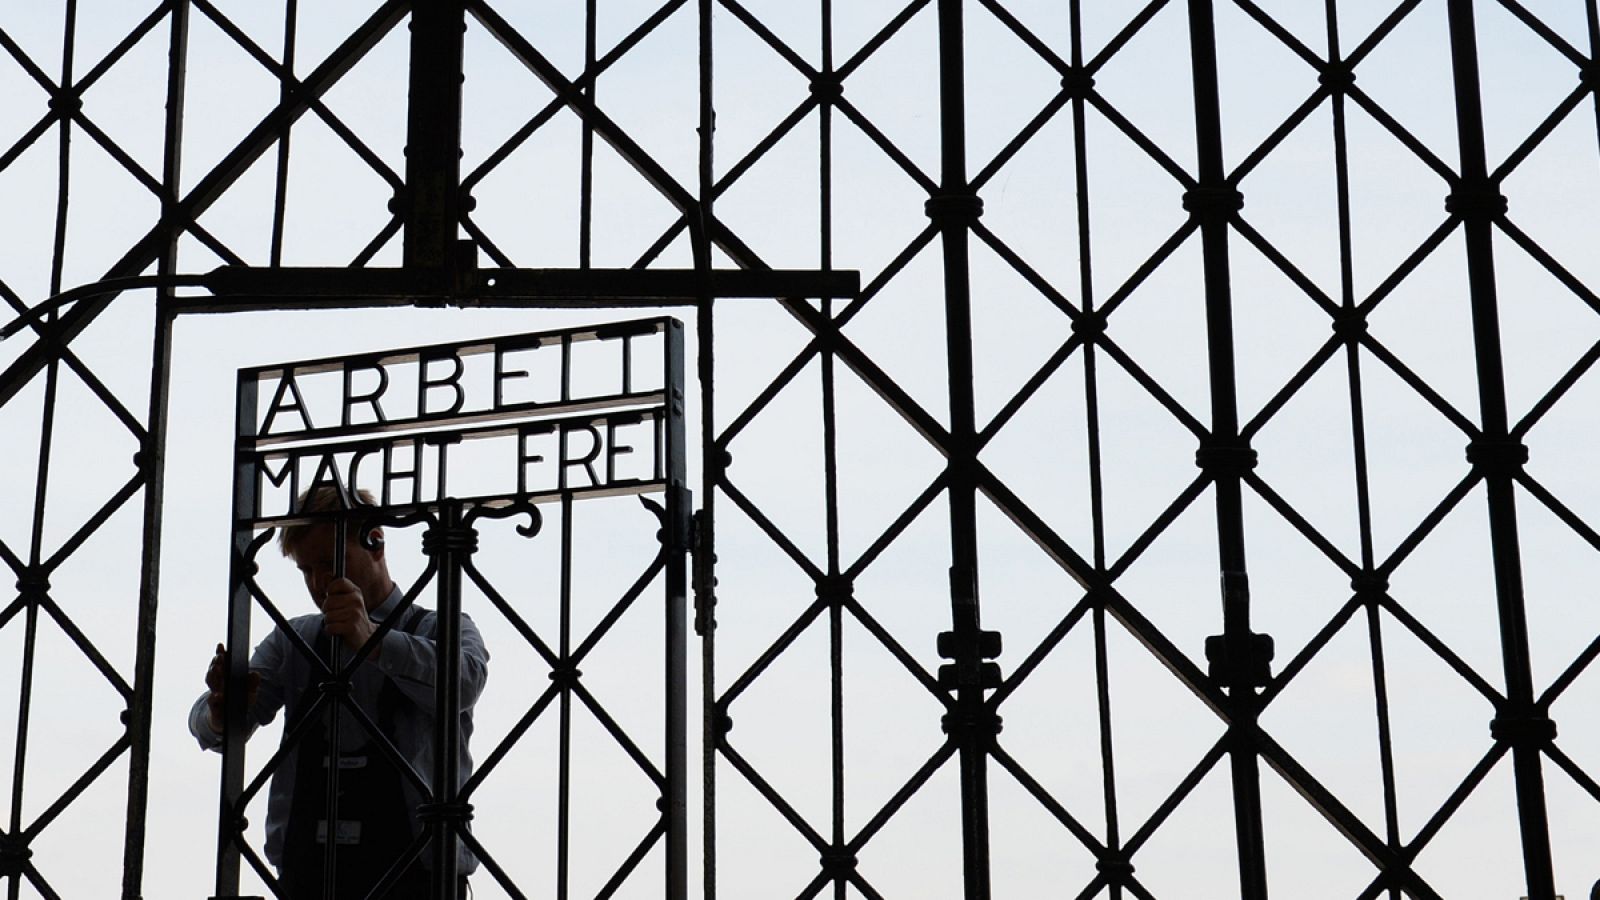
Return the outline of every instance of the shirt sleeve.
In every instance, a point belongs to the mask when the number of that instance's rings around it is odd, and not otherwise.
[[[289,648],[281,632],[276,628],[254,649],[248,670],[261,676],[255,703],[247,715],[249,737],[260,726],[271,722],[284,703],[285,693],[283,683],[284,655]],[[203,750],[221,751],[224,736],[211,728],[207,701],[210,692],[203,692],[192,706],[189,717],[189,729]]]
[[[439,621],[436,613],[430,613],[423,619],[420,636],[391,630],[382,639],[381,652],[376,664],[399,688],[405,696],[428,714],[435,712],[438,658],[436,639]],[[479,631],[469,616],[463,613],[461,619],[461,659],[460,686],[462,711],[467,711],[474,706],[486,683],[488,654]]]

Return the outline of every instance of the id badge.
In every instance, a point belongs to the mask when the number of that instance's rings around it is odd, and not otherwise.
[[[335,843],[339,845],[358,845],[361,841],[362,823],[358,820],[341,820],[337,821],[335,832]],[[323,845],[327,844],[327,820],[323,819],[317,822],[316,842]]]
[[[342,754],[338,760],[338,766],[340,770],[365,769],[368,764],[368,756],[364,754]],[[325,769],[329,766],[329,757],[325,755],[322,762]]]

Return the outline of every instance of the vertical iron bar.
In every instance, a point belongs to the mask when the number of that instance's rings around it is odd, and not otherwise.
[[[444,500],[440,506],[438,523],[434,525],[438,558],[435,712],[433,791],[436,812],[432,825],[434,900],[454,900],[459,878],[459,829],[464,827],[464,818],[457,814],[460,788],[461,670],[461,571],[471,551],[471,526],[463,524],[463,511],[460,501]]]
[[[129,710],[129,776],[124,853],[123,900],[137,900],[141,897],[145,839],[145,819],[148,805],[150,745],[153,704],[157,599],[159,584],[160,530],[164,482],[164,454],[170,362],[172,317],[164,302],[171,291],[159,291],[154,328],[148,429],[137,459],[146,483],[141,526],[142,542],[139,608],[135,639],[136,651],[133,701]],[[163,149],[162,200],[164,217],[172,224],[170,214],[178,203],[181,172],[181,144],[188,42],[190,0],[173,0],[169,48],[166,114]],[[158,274],[169,275],[177,272],[177,243],[180,232],[172,225],[158,267]]]
[[[588,269],[592,264],[593,236],[593,184],[594,128],[589,116],[580,117],[580,162],[579,185],[580,190],[579,229],[579,268]],[[597,59],[597,0],[586,0],[584,36],[584,96],[591,105],[597,101],[597,78],[591,78]]]
[[[282,253],[288,184],[288,171],[292,133],[291,122],[285,121],[279,131],[272,226],[269,256],[269,265],[276,267],[282,265]],[[291,98],[291,81],[295,76],[295,52],[296,48],[298,0],[285,0],[285,27],[282,66],[284,75],[280,83],[279,105],[287,105]]]
[[[344,900],[338,896],[337,866],[339,787],[342,751],[341,730],[341,698],[352,695],[342,687],[326,703],[327,719],[326,791],[324,810],[326,826],[324,852],[323,900]],[[334,579],[343,579],[346,574],[347,560],[348,518],[342,509],[334,524]],[[326,661],[330,675],[327,684],[343,681],[343,640],[332,636],[329,641],[329,655]],[[344,498],[341,492],[340,507],[344,506]]]
[[[831,795],[830,840],[833,853],[842,853],[846,842],[846,784],[843,635],[843,586],[838,583],[840,564],[839,533],[838,438],[836,415],[836,356],[831,348],[825,346],[820,355],[820,364],[824,465],[824,504],[828,587],[821,590],[828,598]],[[833,251],[832,216],[832,103],[825,99],[819,105],[819,261],[824,273],[832,270]],[[833,80],[832,0],[820,0],[821,77],[826,84]],[[846,900],[849,882],[847,868],[835,866],[832,888],[834,900]],[[834,314],[832,297],[821,300],[823,317],[831,320]]]
[[[10,834],[19,835],[23,833],[21,818],[24,780],[26,765],[27,733],[31,716],[31,698],[33,691],[33,666],[35,658],[38,618],[38,604],[32,601],[25,610],[23,658],[17,718],[16,748],[13,763],[13,791],[10,815]],[[9,878],[8,893],[9,900],[17,900],[24,875],[19,871]]]
[[[686,387],[684,377],[684,337],[682,324],[669,319],[664,331],[668,415],[667,426],[668,482],[665,500],[666,520],[663,524],[665,562],[665,705],[667,732],[665,739],[665,791],[663,802],[666,842],[666,900],[688,900],[687,809],[686,584],[692,499],[688,485],[685,454]]]
[[[709,233],[715,191],[714,148],[715,118],[713,0],[698,0],[698,208],[690,220],[691,243],[695,269],[704,275],[702,289],[696,308],[697,372],[700,394],[699,416],[702,478],[704,493],[694,527],[694,594],[696,631],[701,641],[702,865],[702,898],[716,900],[717,825],[716,820],[716,755],[722,732],[716,696],[715,613],[715,499],[723,477],[723,456],[717,445],[714,412],[714,317],[708,281],[711,264]]]
[[[1351,409],[1352,449],[1355,479],[1361,572],[1374,572],[1376,565],[1374,545],[1360,344],[1355,335],[1361,331],[1355,298],[1347,121],[1347,95],[1344,83],[1330,85],[1330,107],[1333,131],[1340,275],[1340,308],[1354,332],[1345,345],[1346,369]],[[1375,583],[1354,585],[1364,602],[1373,685],[1385,827],[1385,844],[1398,855],[1403,850],[1398,819],[1398,801],[1380,600],[1382,588]],[[1327,38],[1327,57],[1330,65],[1345,68],[1340,38],[1337,0],[1325,0],[1324,8]],[[1397,881],[1386,890],[1390,900],[1401,900],[1403,894]]]
[[[71,114],[63,114],[59,121],[57,198],[50,286],[51,296],[61,292],[68,218],[70,176],[72,119]],[[60,88],[64,91],[73,91],[73,64],[75,53],[77,10],[77,0],[66,0],[65,9]]]
[[[1493,228],[1498,187],[1488,179],[1474,13],[1470,0],[1451,0],[1447,5],[1461,164],[1460,181],[1451,200],[1463,224],[1481,420],[1481,451],[1475,460],[1485,479],[1493,564],[1508,708],[1498,711],[1495,725],[1512,725],[1509,730],[1525,871],[1529,898],[1555,897],[1552,857],[1542,771],[1542,744],[1530,727],[1545,716],[1535,705],[1517,526],[1514,480],[1516,465],[1503,455],[1511,453],[1493,252]]]
[[[571,837],[571,771],[572,763],[571,732],[572,695],[570,682],[560,682],[559,706],[558,811],[556,894],[557,900],[569,900]],[[571,664],[573,511],[574,501],[570,492],[561,495],[562,523],[560,553],[559,614],[559,657],[562,668],[569,671]],[[569,359],[570,337],[563,335],[563,360]]]
[[[253,561],[249,556],[254,528],[243,524],[258,514],[259,471],[243,449],[257,435],[259,378],[253,373],[240,370],[237,383],[231,531],[230,588],[226,632],[228,671],[226,675],[225,724],[219,809],[217,866],[214,895],[219,898],[238,896],[241,856],[237,842],[244,830],[244,810],[237,805],[244,785],[247,700],[243,689],[247,679],[252,598],[247,583]]]
[[[404,237],[404,264],[409,268],[445,268],[453,262],[461,212],[460,191],[461,106],[465,21],[463,0],[415,0],[410,23],[411,58],[406,151],[406,203]]]
[[[1211,412],[1211,442],[1218,448],[1240,454],[1232,325],[1228,214],[1234,190],[1225,177],[1217,67],[1217,46],[1211,0],[1189,0],[1189,13],[1198,160],[1198,186],[1189,207],[1199,215],[1203,258]],[[1223,601],[1223,653],[1228,662],[1228,690],[1235,736],[1247,734],[1259,711],[1250,660],[1252,647],[1240,467],[1230,465],[1213,468]],[[1245,900],[1265,900],[1267,892],[1257,750],[1240,736],[1229,743],[1241,897]]]
[[[130,758],[129,795],[124,863],[124,900],[137,900],[141,897],[145,822],[149,789],[150,732],[152,719],[157,612],[160,568],[160,535],[163,500],[167,401],[170,375],[172,315],[167,306],[165,290],[157,304],[151,383],[149,426],[144,447],[139,451],[139,463],[145,474],[146,484],[142,526],[143,544],[133,703],[130,712]],[[170,251],[163,260],[163,268],[175,262]]]
[[[950,577],[955,665],[958,675],[955,709],[950,719],[952,738],[958,746],[962,816],[964,897],[968,900],[988,900],[990,893],[987,764],[992,734],[986,724],[994,715],[986,709],[982,676],[976,524],[976,448],[969,256],[970,225],[981,208],[967,179],[965,138],[963,0],[938,0],[941,169],[940,195],[930,201],[930,212],[940,226],[943,250],[947,357],[950,396],[949,477],[952,561]]]

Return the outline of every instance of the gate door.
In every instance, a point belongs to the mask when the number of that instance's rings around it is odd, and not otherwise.
[[[352,900],[352,888],[338,886],[340,862],[360,853],[362,810],[349,809],[361,768],[391,765],[419,822],[382,851],[381,874],[356,889],[356,896],[386,897],[397,883],[428,879],[432,897],[470,868],[476,896],[685,896],[685,541],[689,506],[684,474],[683,327],[668,318],[312,360],[241,370],[239,383],[226,694],[215,897],[290,896],[268,854],[279,855],[268,832],[288,814],[272,783],[286,775],[323,779],[315,846],[322,898]],[[291,526],[331,525],[335,576],[343,576],[351,548],[380,551],[401,594],[375,633],[356,653],[334,640],[315,648],[321,619],[275,557],[273,535]],[[435,637],[438,678],[374,715],[351,698],[383,635],[414,617]],[[279,686],[290,714],[276,739],[264,728],[247,760],[246,740],[264,710],[246,711],[250,649],[270,636],[300,683]],[[473,719],[479,676],[474,635],[481,633],[493,663]],[[470,768],[458,764],[462,732],[474,730]],[[305,765],[303,748],[326,744],[322,764]],[[411,737],[394,704],[412,702]],[[432,608],[437,618],[420,618],[411,608]]]

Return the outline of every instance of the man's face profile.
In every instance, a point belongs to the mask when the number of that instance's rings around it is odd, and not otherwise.
[[[294,547],[290,555],[301,573],[313,603],[321,610],[330,585],[336,580],[336,533],[333,524],[320,524],[312,527]],[[386,599],[379,592],[384,581],[383,550],[381,543],[376,550],[369,551],[356,539],[348,538],[345,549],[345,577],[361,590],[364,602],[369,610]],[[375,529],[373,534],[381,539],[381,532]]]

